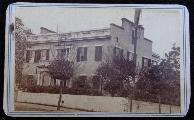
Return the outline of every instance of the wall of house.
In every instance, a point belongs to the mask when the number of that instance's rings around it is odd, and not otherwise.
[[[26,74],[40,74],[36,72],[36,66],[43,65],[48,65],[48,63],[54,60],[57,56],[57,49],[63,49],[64,47],[64,46],[72,48],[69,56],[68,55],[68,59],[74,61],[76,70],[74,75],[75,77],[78,76],[82,75],[87,76],[91,76],[96,73],[95,72],[98,67],[101,63],[103,61],[95,61],[95,47],[98,46],[102,46],[102,60],[105,60],[108,54],[109,43],[110,39],[106,38],[104,39],[86,40],[73,41],[64,42],[60,44],[56,43],[40,43],[32,45],[33,46],[29,49],[32,50],[32,57],[29,63],[25,63],[23,73]],[[35,51],[36,50],[45,50],[48,49],[49,51],[49,61],[45,60],[42,60],[38,63],[34,63]],[[78,62],[76,61],[77,49],[79,47],[87,47],[87,61],[82,61]],[[40,82],[40,80],[38,84],[42,83]]]
[[[32,57],[29,63],[24,64],[24,72],[22,73],[36,74],[35,69],[37,65],[42,65],[47,64],[57,58],[57,49],[64,49],[64,47],[70,47],[71,49],[70,54],[68,57],[68,59],[75,62],[75,66],[76,70],[74,76],[78,76],[82,75],[86,76],[90,76],[94,75],[96,70],[101,63],[101,62],[111,58],[110,57],[113,55],[113,50],[115,46],[124,50],[123,52],[124,56],[127,56],[127,52],[134,52],[134,45],[132,42],[132,31],[134,31],[134,24],[130,21],[124,18],[122,20],[122,26],[119,26],[114,24],[110,24],[110,29],[106,29],[105,35],[109,35],[110,33],[110,37],[100,38],[99,39],[99,34],[96,36],[91,36],[94,38],[87,39],[85,37],[80,40],[75,40],[78,38],[71,39],[69,38],[68,40],[64,41],[62,39],[61,43],[57,42],[53,42],[53,40],[56,40],[56,34],[45,36],[42,35],[35,40],[31,48],[28,49],[32,50]],[[142,57],[146,57],[147,58],[152,59],[152,41],[149,40],[144,38],[144,28],[141,26],[139,26],[137,31],[138,35],[137,40],[137,64],[140,68],[142,65]],[[34,63],[35,51],[36,50],[47,50],[45,49],[49,50],[49,60],[41,60],[38,64]],[[82,61],[78,62],[76,61],[77,49],[79,47],[87,47],[87,61]],[[95,61],[95,47],[98,46],[102,46],[102,61]],[[45,56],[41,58],[45,58]]]
[[[123,52],[124,56],[126,56],[128,51],[134,53],[134,44],[132,42],[132,32],[134,29],[134,24],[130,21],[124,18],[122,20],[122,26],[120,26],[113,24],[110,25],[111,39],[112,42],[110,43],[113,45],[124,50]],[[142,57],[145,57],[151,59],[152,57],[152,43],[151,41],[144,38],[144,28],[141,26],[139,26],[137,30],[137,47],[136,51],[137,55],[137,66],[141,67],[142,65]],[[118,42],[117,40],[118,37]]]
[[[148,40],[147,41],[144,37],[144,39],[139,39],[137,46],[137,67],[138,65],[140,69],[142,66],[142,57],[143,57],[147,58],[151,60],[152,58],[152,41]]]
[[[112,44],[116,47],[123,49],[124,49],[123,54],[126,55],[127,53],[127,51],[129,51],[133,52],[134,46],[132,43],[132,24],[130,23],[125,22],[127,21],[123,21],[123,28],[122,26],[118,26],[114,24],[112,24],[110,25],[111,33],[111,38]],[[118,42],[117,40],[118,37]]]

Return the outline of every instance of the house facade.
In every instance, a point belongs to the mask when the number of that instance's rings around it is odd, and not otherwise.
[[[74,62],[77,67],[74,77],[77,78],[79,77],[86,80],[90,78],[95,75],[95,71],[102,62],[108,59],[113,55],[123,55],[127,59],[132,60],[134,51],[134,43],[133,38],[135,34],[135,27],[134,23],[130,21],[125,18],[122,18],[122,25],[120,26],[112,23],[109,28],[97,29],[93,30],[83,31],[64,33],[57,33],[46,28],[40,27],[40,34],[33,35],[29,35],[27,38],[30,44],[29,48],[27,48],[25,56],[26,60],[23,71],[23,75],[31,75],[35,77],[37,81],[37,85],[47,86],[54,85],[59,85],[59,80],[53,80],[50,76],[45,66],[48,66],[53,60],[60,59],[67,59]],[[144,66],[149,66],[152,62],[157,63],[158,61],[158,56],[152,52],[152,41],[144,37],[144,29],[140,24],[137,28],[137,59],[136,64],[138,69]],[[73,80],[70,80],[65,83],[67,87],[71,87],[73,83]]]

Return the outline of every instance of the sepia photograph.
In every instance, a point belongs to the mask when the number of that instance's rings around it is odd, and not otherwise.
[[[181,81],[183,81],[181,76],[182,44],[182,28],[183,20],[181,11],[178,9],[169,9],[159,8],[159,9],[135,7],[88,7],[84,6],[80,7],[67,7],[63,6],[56,7],[40,6],[35,7],[33,6],[26,6],[16,7],[14,13],[14,21],[12,25],[13,29],[14,48],[13,97],[14,98],[12,106],[14,112],[55,113],[111,112],[126,113],[136,113],[177,114],[181,113],[182,102]]]

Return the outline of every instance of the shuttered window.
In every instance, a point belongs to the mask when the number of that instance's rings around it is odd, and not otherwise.
[[[28,63],[30,60],[31,56],[31,52],[32,51],[28,50],[26,52],[26,62]]]
[[[116,47],[115,46],[113,52],[115,57],[119,57],[119,58],[123,57],[123,49],[118,48]]]
[[[87,61],[87,47],[79,47],[77,50],[77,62],[83,61]]]
[[[127,60],[132,61],[134,56],[134,53],[130,52],[127,52]]]
[[[70,50],[72,49],[69,48],[66,48],[62,49],[57,49],[57,59],[64,59],[68,58],[69,54],[70,54]]]
[[[101,61],[102,59],[102,46],[96,46],[95,49],[95,61]]]
[[[151,59],[150,59],[143,57],[142,58],[142,67],[149,67],[151,64]]]
[[[40,61],[41,57],[41,50],[35,50],[35,55],[34,62],[37,63]]]
[[[49,60],[49,56],[50,58],[49,54],[49,50],[46,50],[46,60]]]

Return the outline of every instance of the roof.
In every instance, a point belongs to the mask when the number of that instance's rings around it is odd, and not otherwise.
[[[131,21],[126,18],[123,18],[120,20],[125,21],[132,24],[133,25],[135,25],[135,23]],[[136,27],[144,29],[145,28],[141,25],[139,25]]]
[[[51,33],[56,33],[56,32],[48,29],[44,27],[41,27],[39,28],[47,31]]]
[[[145,38],[143,39],[146,40],[150,42],[154,42],[152,40]]]
[[[133,22],[125,18],[120,19],[128,22],[132,24],[135,24]]]

